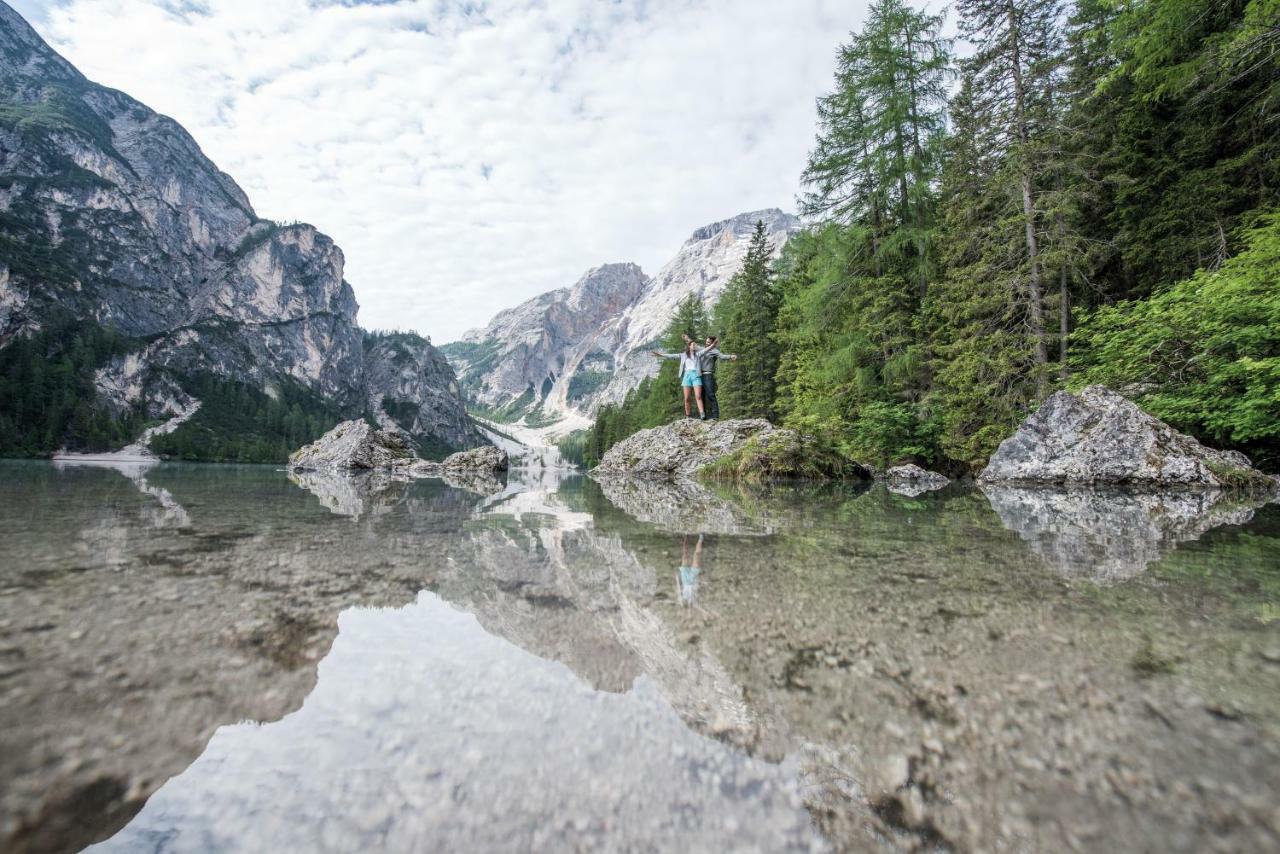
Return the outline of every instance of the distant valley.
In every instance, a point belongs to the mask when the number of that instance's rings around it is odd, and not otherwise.
[[[570,413],[589,416],[602,404],[619,402],[646,377],[657,373],[658,362],[648,354],[662,336],[681,301],[694,294],[709,307],[740,268],[755,224],[763,221],[776,255],[801,226],[799,219],[776,208],[744,213],[697,229],[656,276],[649,277],[634,263],[610,263],[588,270],[574,285],[545,293],[496,315],[485,328],[468,332],[462,339],[439,348],[452,364],[475,411],[496,421],[547,424]]]

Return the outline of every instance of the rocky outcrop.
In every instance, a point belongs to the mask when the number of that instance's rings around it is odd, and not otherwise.
[[[611,448],[591,474],[598,478],[625,476],[661,480],[688,480],[702,475],[728,479],[764,479],[802,477],[869,477],[866,470],[818,446],[814,439],[773,425],[765,419],[745,419],[716,421],[684,420],[637,432]]]
[[[156,419],[176,403],[189,406],[179,387],[202,373],[242,382],[275,397],[279,384],[292,381],[350,416],[362,415],[370,398],[399,404],[393,419],[415,444],[447,452],[484,443],[467,418],[451,369],[425,339],[411,345],[417,355],[403,363],[390,359],[383,340],[366,352],[354,292],[344,278],[344,255],[331,239],[308,224],[282,225],[260,218],[235,180],[219,170],[180,125],[120,92],[94,84],[50,48],[16,13],[0,2],[0,330],[0,344],[66,319],[112,328],[136,341],[133,350],[101,366],[94,378],[97,402],[117,412],[136,408]]]
[[[500,490],[502,485],[496,476],[508,469],[507,452],[492,446],[484,446],[449,456],[441,463],[419,458],[402,433],[396,430],[378,430],[363,420],[351,420],[339,424],[315,442],[289,455],[289,468],[293,474],[371,472],[406,480],[416,477],[440,477],[453,485],[486,495]],[[353,498],[386,489],[385,478],[348,485],[331,483],[332,479],[295,481],[319,495],[324,503],[336,512],[348,515],[360,515],[349,509],[360,505]]]
[[[707,422],[685,419],[670,424],[639,431],[610,448],[592,474],[598,478],[622,475],[663,480],[695,478],[703,467],[719,460],[744,446],[752,437],[776,429],[768,421],[761,419],[747,419]]]
[[[693,293],[710,307],[740,267],[756,222],[764,222],[777,253],[800,225],[799,219],[775,209],[745,213],[698,229],[655,277],[649,278],[635,264],[610,264],[590,270],[573,287],[549,292],[496,315],[488,326],[442,348],[456,368],[469,395],[499,418],[511,419],[536,413],[548,418],[571,410],[591,414],[601,403],[618,401],[659,367],[646,351],[662,336],[679,303]]]
[[[1273,489],[1273,480],[1254,469],[1247,457],[1239,453],[1213,450],[1146,413],[1118,393],[1097,385],[1086,388],[1078,395],[1063,391],[1055,393],[999,447],[980,476],[983,483],[1098,485],[1150,488],[1211,488],[1234,487]]]
[[[296,471],[341,471],[407,468],[416,461],[415,454],[398,432],[377,430],[363,420],[352,420],[340,423],[319,439],[291,454],[289,458],[289,468]]]
[[[889,491],[914,497],[929,491],[940,489],[948,485],[950,481],[945,476],[922,468],[912,463],[888,468],[883,474]]]
[[[508,456],[505,451],[493,446],[484,446],[472,450],[456,453],[445,459],[442,465],[445,471],[473,471],[495,473],[508,471],[509,463]]]

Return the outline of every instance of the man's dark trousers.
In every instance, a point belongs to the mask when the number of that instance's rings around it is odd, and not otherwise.
[[[704,409],[708,419],[719,419],[719,414],[718,401],[716,395],[716,378],[714,373],[701,373]]]

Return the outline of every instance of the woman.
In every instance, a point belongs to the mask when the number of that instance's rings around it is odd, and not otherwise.
[[[701,372],[696,343],[689,339],[683,353],[662,353],[658,351],[650,351],[653,356],[666,359],[679,359],[679,368],[684,399],[685,418],[691,417],[691,392],[696,401],[697,407],[701,420],[706,420],[703,401]]]

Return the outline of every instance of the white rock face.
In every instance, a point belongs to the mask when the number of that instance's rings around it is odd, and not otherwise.
[[[1271,479],[1252,468],[1249,459],[1240,453],[1213,450],[1146,413],[1126,398],[1097,384],[1075,395],[1065,391],[1056,392],[1032,415],[1027,418],[1012,437],[1003,441],[980,476],[984,483],[1103,485],[1139,487],[1189,487],[1212,488],[1252,485],[1270,489]]]
[[[635,264],[612,264],[590,270],[574,287],[549,292],[496,315],[486,328],[468,333],[461,342],[441,347],[462,377],[464,388],[479,404],[510,416],[535,413],[552,417],[571,412],[591,414],[603,403],[620,401],[629,391],[658,370],[658,363],[646,353],[664,332],[680,302],[694,293],[710,308],[742,264],[756,222],[764,222],[776,253],[800,227],[799,219],[776,209],[745,213],[698,229],[654,278],[648,278]]]

